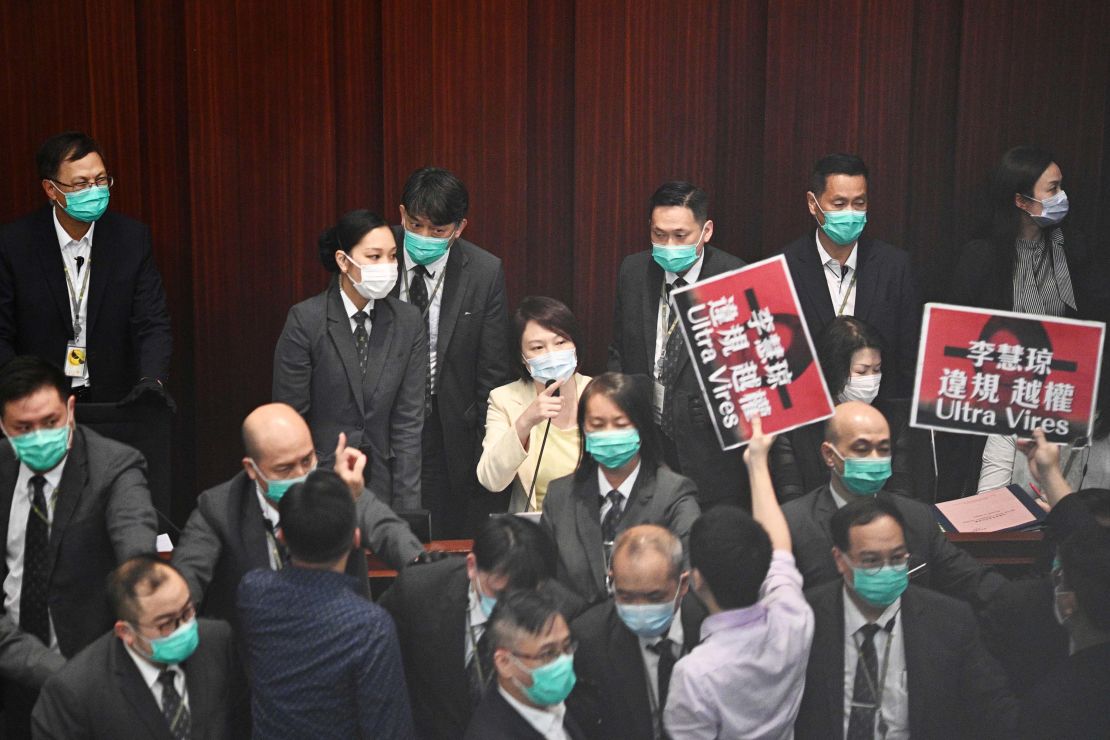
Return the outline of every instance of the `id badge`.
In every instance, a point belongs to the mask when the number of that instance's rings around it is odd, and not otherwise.
[[[73,343],[67,344],[66,357],[64,367],[66,376],[73,378],[83,378],[87,377],[87,352],[85,347]]]

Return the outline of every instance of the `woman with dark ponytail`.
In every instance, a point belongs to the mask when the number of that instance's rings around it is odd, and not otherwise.
[[[423,423],[427,340],[419,310],[391,295],[397,279],[397,247],[391,230],[380,216],[364,209],[349,212],[320,236],[318,247],[323,267],[336,275],[325,291],[292,307],[274,353],[273,400],[293,406],[309,422],[320,466],[332,466],[340,434],[346,434],[346,445],[360,449],[368,457],[364,474],[368,488],[396,510],[420,509],[421,437]]]

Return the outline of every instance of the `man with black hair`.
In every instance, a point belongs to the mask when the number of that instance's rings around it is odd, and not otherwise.
[[[33,712],[34,737],[46,740],[75,740],[81,738],[125,737],[234,739],[249,733],[246,717],[246,687],[229,626],[223,622],[198,618],[186,582],[172,566],[152,556],[141,556],[126,561],[111,574],[107,589],[116,620],[113,631],[101,636],[46,682]]]
[[[551,597],[538,591],[509,591],[500,598],[490,617],[489,627],[497,687],[486,692],[475,712],[464,737],[468,740],[583,740],[585,736],[564,702],[576,683],[573,660],[576,648],[565,619]]]
[[[423,507],[431,511],[433,535],[438,538],[470,536],[493,507],[504,509],[504,498],[485,494],[477,482],[476,469],[484,436],[485,415],[490,391],[516,378],[507,343],[509,329],[502,260],[461,237],[467,225],[469,198],[465,185],[450,171],[428,166],[412,173],[405,185],[400,206],[401,225],[394,228],[394,236],[404,248],[398,252],[400,278],[394,293],[421,310],[427,331],[429,350],[422,445],[423,461],[421,488]]]
[[[713,236],[713,221],[708,218],[709,198],[705,191],[688,182],[675,181],[662,184],[651,197],[649,208],[649,232],[652,248],[629,255],[622,261],[616,286],[613,337],[609,350],[608,370],[652,377],[655,420],[660,431],[665,461],[672,470],[694,480],[698,490],[698,502],[703,511],[722,501],[748,505],[747,477],[743,472],[740,451],[721,451],[707,406],[668,299],[670,290],[744,266],[741,259],[708,244]]]
[[[175,407],[163,386],[169,374],[172,339],[162,280],[153,259],[149,227],[107,209],[113,178],[106,167],[97,143],[85,133],[70,130],[48,139],[37,154],[38,175],[49,205],[0,229],[0,366],[19,354],[35,354],[66,372],[66,393],[73,392],[80,400],[133,402],[146,398]]]
[[[675,738],[789,737],[801,701],[802,685],[813,632],[813,614],[803,597],[801,576],[793,562],[790,532],[776,498],[769,470],[768,455],[774,437],[763,434],[757,416],[744,457],[749,470],[752,498],[752,516],[736,507],[720,507],[699,517],[690,534],[691,586],[710,614],[701,625],[701,643],[675,665],[664,715],[665,731]]]
[[[907,583],[910,558],[901,508],[882,498],[863,498],[838,509],[830,524],[834,556],[840,579],[806,591],[817,621],[801,707],[794,730],[796,738],[949,738],[1014,737],[1018,706],[1010,694],[1002,670],[987,653],[978,636],[977,625],[970,607],[961,601]]]
[[[417,731],[421,738],[457,738],[464,732],[475,707],[493,681],[492,653],[487,623],[500,594],[509,590],[535,590],[554,577],[555,547],[545,532],[536,524],[513,514],[488,518],[477,531],[472,551],[464,558],[452,558],[403,571],[379,602],[395,618]]]
[[[412,738],[414,733],[394,623],[385,610],[362,597],[345,571],[349,554],[361,546],[354,502],[345,481],[332,471],[320,470],[310,473],[304,482],[293,485],[280,501],[282,528],[279,537],[290,553],[290,567],[277,571],[262,569],[245,574],[238,588],[238,605],[252,688],[252,713],[255,737],[372,738]]]
[[[869,173],[865,163],[857,155],[836,153],[829,155],[816,162],[806,196],[807,207],[817,226],[814,236],[804,235],[785,247],[784,252],[809,331],[814,337],[837,315],[855,316],[873,326],[884,339],[883,358],[890,383],[883,383],[884,397],[901,398],[910,396],[914,376],[921,317],[921,303],[908,254],[889,244],[861,234],[867,221]]]
[[[155,552],[157,522],[145,476],[145,461],[137,451],[76,424],[74,397],[68,396],[69,382],[55,365],[38,356],[19,356],[0,368],[0,427],[6,438],[0,444],[0,540],[6,543],[5,559],[0,564],[0,580],[3,584],[3,610],[0,614],[0,670],[5,696],[4,727],[6,738],[29,737],[29,716],[38,691],[47,677],[112,626],[113,617],[104,598],[104,581],[116,564],[136,555]]]

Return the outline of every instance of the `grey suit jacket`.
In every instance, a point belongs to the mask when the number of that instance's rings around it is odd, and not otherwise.
[[[556,578],[591,604],[607,598],[606,576],[607,572],[600,523],[600,493],[596,469],[581,483],[576,482],[573,474],[551,482],[544,500],[541,523],[556,544],[558,555]],[[673,472],[664,465],[653,471],[641,467],[618,527],[618,534],[628,528],[640,524],[655,524],[666,527],[682,540],[685,551],[688,545],[688,534],[700,511],[697,501],[697,489],[692,481]]]
[[[421,448],[427,356],[427,339],[419,309],[391,297],[374,301],[375,316],[369,341],[369,360],[364,374],[360,369],[354,336],[340,296],[338,282],[334,280],[324,292],[292,307],[274,352],[273,400],[291,405],[308,420],[321,466],[330,467],[339,433],[346,432],[348,443],[367,454],[366,480],[367,486],[397,510],[420,509]]]
[[[245,573],[256,568],[269,568],[269,545],[266,534],[266,525],[258,502],[254,482],[241,470],[235,477],[201,494],[184,530],[172,561],[188,582],[194,600],[208,616],[237,624],[236,596],[239,583]],[[405,522],[374,496],[365,491],[356,504],[357,521],[362,533],[362,541],[392,567],[399,569],[423,552],[423,547]],[[359,552],[348,560],[348,571],[365,585],[367,577],[366,561]]]
[[[68,659],[110,628],[115,620],[106,602],[105,579],[118,563],[136,555],[155,552],[157,522],[146,481],[144,458],[135,450],[77,425],[58,490],[50,532],[51,555],[48,602],[61,656],[49,650],[38,638],[23,632],[0,605],[0,678],[37,688]],[[10,527],[26,528],[26,522],[8,521],[20,463],[16,459],[8,439],[0,443],[0,541],[6,541]],[[6,560],[0,558],[0,584],[8,575]]]
[[[121,640],[109,631],[79,654],[45,684],[32,713],[33,737],[43,740],[146,738],[172,740],[168,725],[150,690]],[[183,664],[189,705],[192,738],[208,740],[232,739],[246,736],[248,718],[245,685],[229,626],[223,622],[201,619],[199,623],[200,639],[196,652]]]

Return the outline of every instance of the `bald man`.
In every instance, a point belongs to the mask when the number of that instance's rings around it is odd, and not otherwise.
[[[247,416],[242,428],[245,456],[241,459],[242,470],[231,479],[200,494],[172,560],[187,581],[194,600],[206,616],[227,620],[237,628],[236,591],[243,574],[256,568],[281,569],[289,556],[275,534],[281,525],[278,504],[287,489],[307,476],[317,465],[316,452],[308,425],[291,406],[274,402],[260,407]],[[335,452],[335,469],[355,497],[358,526],[363,534],[363,542],[392,567],[398,569],[420,558],[425,551],[406,523],[363,487],[364,453],[347,446],[344,435],[340,433]],[[360,591],[369,597],[367,562],[360,549],[348,558],[347,573],[358,579]]]
[[[910,555],[911,581],[916,585],[930,587],[969,602],[978,611],[1006,580],[949,542],[939,528],[930,506],[908,498],[880,490],[890,475],[891,444],[889,426],[882,413],[872,406],[858,401],[850,401],[838,405],[826,425],[825,439],[821,445],[821,457],[830,470],[830,482],[782,506],[791,534],[796,563],[805,580],[805,589],[840,578],[833,556],[830,523],[834,513],[848,503],[865,497],[874,496],[891,501],[899,510],[906,521],[905,536]]]

